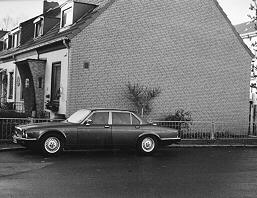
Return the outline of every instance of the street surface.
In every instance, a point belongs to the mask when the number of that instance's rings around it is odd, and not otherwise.
[[[68,151],[57,157],[46,158],[27,150],[3,152],[0,153],[0,198],[39,198],[43,197],[52,198],[96,198],[105,198],[128,197],[137,198],[152,197],[156,198],[160,197],[185,198],[257,198],[257,148],[172,148],[158,152],[153,156],[140,156],[131,151]]]

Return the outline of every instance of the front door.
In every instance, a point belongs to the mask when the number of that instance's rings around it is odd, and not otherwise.
[[[86,119],[91,121],[87,122],[78,128],[78,142],[81,146],[90,147],[96,146],[97,147],[103,147],[107,146],[111,144],[111,127],[109,124],[109,112],[105,111],[101,111],[99,112],[95,111],[90,117]]]

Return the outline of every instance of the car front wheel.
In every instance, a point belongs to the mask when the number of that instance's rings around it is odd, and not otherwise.
[[[41,149],[44,154],[51,155],[55,155],[60,153],[63,149],[63,143],[62,138],[61,138],[57,135],[48,135],[44,137],[43,138],[41,141]]]
[[[158,146],[158,142],[156,138],[150,136],[146,136],[144,137],[139,139],[138,146],[138,151],[143,154],[151,154],[155,152]]]

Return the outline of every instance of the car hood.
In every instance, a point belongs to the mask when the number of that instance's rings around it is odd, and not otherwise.
[[[20,125],[16,126],[24,130],[39,128],[50,128],[55,127],[53,128],[66,126],[70,125],[74,125],[73,123],[69,123],[65,121],[60,121],[62,122],[48,122],[38,123],[34,123],[22,125]]]

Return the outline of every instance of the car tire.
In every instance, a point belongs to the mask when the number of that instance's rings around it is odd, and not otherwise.
[[[146,155],[150,155],[154,153],[157,150],[158,144],[157,138],[156,138],[152,136],[143,136],[145,137],[141,137],[138,142],[137,147],[138,150],[140,154]]]
[[[54,135],[50,134],[43,137],[42,138],[40,142],[41,150],[44,153],[42,154],[51,155],[55,155],[60,154],[63,150],[63,138],[62,138],[58,135],[52,134]]]

